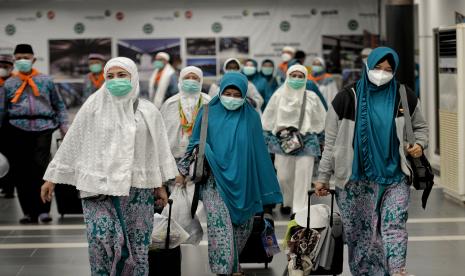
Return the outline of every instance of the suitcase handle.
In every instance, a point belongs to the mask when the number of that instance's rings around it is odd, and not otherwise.
[[[170,237],[171,218],[171,214],[173,201],[172,199],[168,199],[169,208],[168,217],[167,233],[165,243],[165,249],[169,249]]]
[[[311,228],[310,227],[310,213],[311,207],[310,209],[311,203],[311,197],[317,192],[313,189],[308,191],[308,200],[307,225],[307,229]],[[336,192],[334,189],[330,189],[329,192],[331,195],[331,203],[330,220],[330,224],[331,228],[333,226],[333,222],[334,216],[333,217],[334,205],[334,199]]]

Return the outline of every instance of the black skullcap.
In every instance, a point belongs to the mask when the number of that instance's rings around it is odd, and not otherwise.
[[[14,52],[14,54],[19,54],[17,53],[26,54],[34,54],[33,50],[31,45],[27,44],[18,44],[15,49]]]

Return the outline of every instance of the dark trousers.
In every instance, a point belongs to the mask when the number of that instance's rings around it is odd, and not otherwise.
[[[16,186],[19,201],[24,214],[32,217],[36,217],[42,213],[48,213],[50,210],[50,203],[42,203],[40,196],[40,190],[43,183],[43,176],[50,160],[50,147],[53,130],[48,130],[39,132],[25,131],[9,125],[3,126],[6,141],[8,146],[5,152],[10,164],[10,172],[8,178],[8,182],[12,181]]]

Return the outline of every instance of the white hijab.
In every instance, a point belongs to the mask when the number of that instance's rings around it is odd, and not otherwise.
[[[111,67],[120,67],[129,72],[131,78],[132,90],[127,95],[120,97],[112,96],[108,90],[105,84],[87,100],[79,111],[55,156],[49,165],[43,179],[56,183],[62,183],[76,186],[78,190],[90,193],[120,196],[127,196],[131,186],[143,188],[151,188],[158,187],[164,182],[176,176],[177,170],[175,162],[169,150],[168,140],[161,115],[153,105],[147,101],[139,100],[137,110],[141,113],[150,134],[152,141],[146,143],[146,155],[142,167],[134,165],[136,126],[134,104],[139,94],[139,78],[136,64],[128,58],[120,57],[109,60],[104,69],[104,77]],[[136,177],[138,183],[133,183]]]
[[[197,67],[193,66],[188,66],[181,70],[179,79],[178,86],[180,93],[181,107],[189,122],[191,122],[193,113],[201,95],[201,91],[199,89],[198,93],[189,93],[182,90],[182,82],[185,76],[191,73],[193,73],[200,78],[200,87],[202,87],[203,81],[203,73],[201,69]]]
[[[262,119],[263,129],[266,131],[271,131],[274,135],[280,130],[287,127],[291,127],[299,128],[299,122],[304,93],[306,97],[306,106],[303,123],[299,131],[303,134],[314,133],[321,133],[324,129],[325,117],[326,113],[325,109],[315,92],[307,91],[305,87],[297,90],[289,87],[288,82],[290,74],[297,71],[303,73],[306,80],[308,72],[305,67],[297,64],[289,68],[287,72],[287,76],[284,84],[274,93],[267,106],[263,114]]]

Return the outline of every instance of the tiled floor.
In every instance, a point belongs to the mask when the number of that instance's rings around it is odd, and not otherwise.
[[[82,217],[65,217],[62,221],[53,209],[55,220],[51,225],[27,226],[19,225],[17,221],[21,215],[17,199],[6,199],[0,198],[0,276],[29,275],[33,276],[46,275],[75,276],[90,275],[86,244],[85,229],[82,223]],[[410,273],[419,276],[439,275],[444,276],[465,275],[465,207],[444,198],[441,189],[435,189],[432,193],[427,211],[422,211],[420,204],[420,193],[413,191],[408,227],[410,238],[408,256],[408,267]],[[199,247],[187,246],[182,246],[183,260],[182,265],[183,275],[192,276],[213,275],[209,272],[206,243],[204,240]],[[261,264],[251,264],[243,265],[246,271],[246,275],[282,275],[286,263],[285,256],[281,253],[275,257],[268,270]],[[282,238],[285,230],[285,218],[276,213],[277,231],[278,238]],[[350,275],[347,268],[347,253],[346,255],[344,275]]]

